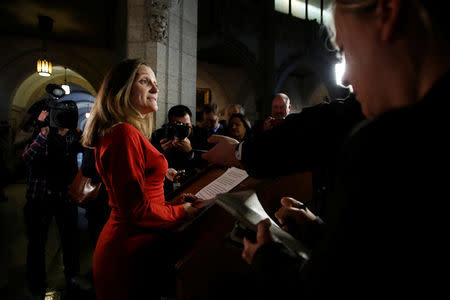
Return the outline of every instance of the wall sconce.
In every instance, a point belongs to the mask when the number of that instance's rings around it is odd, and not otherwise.
[[[46,59],[41,58],[37,60],[37,71],[40,76],[48,77],[49,76],[52,74],[52,62]]]
[[[67,85],[66,76],[66,72],[67,68],[65,67],[64,67],[65,71],[64,83],[65,84],[61,85],[61,87],[65,92],[66,95],[70,94],[70,88],[68,84]]]

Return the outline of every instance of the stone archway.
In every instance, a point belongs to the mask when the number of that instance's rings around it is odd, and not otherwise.
[[[55,66],[53,75],[47,79],[43,77],[38,76],[35,71],[36,59],[42,51],[38,48],[30,49],[22,52],[12,57],[7,58],[0,67],[0,95],[2,99],[0,102],[0,120],[7,120],[11,126],[17,128],[22,118],[21,115],[30,103],[30,98],[42,96],[44,88],[39,91],[38,87],[52,82],[60,85],[64,80],[64,66],[73,71],[67,74],[68,80],[86,88],[94,95],[96,94],[95,90],[99,88],[104,75],[104,71],[113,61],[109,55],[104,55],[103,60],[97,61],[93,63],[82,55],[66,46],[53,46],[51,51],[48,52],[48,56],[52,58],[53,63]],[[25,82],[31,91],[19,90]],[[87,50],[82,53],[88,53],[92,52]],[[58,70],[58,64],[62,68]]]
[[[67,81],[83,87],[95,96],[96,90],[100,85],[101,80],[103,79],[102,64],[91,64],[89,60],[85,58],[64,46],[59,47],[53,46],[53,52],[49,52],[47,56],[52,57],[54,64],[54,71],[51,77],[44,78],[36,74],[36,60],[39,55],[41,50],[37,48],[30,48],[14,55],[11,55],[4,60],[0,66],[0,120],[7,125],[8,130],[2,137],[2,150],[4,158],[7,163],[7,168],[14,177],[18,176],[21,177],[24,172],[23,164],[20,157],[24,147],[24,143],[27,139],[27,136],[20,137],[18,133],[31,104],[41,99],[45,92],[45,86],[49,83],[62,84],[64,81],[64,65],[70,70],[67,75]],[[108,61],[109,56],[105,55],[105,62],[110,66],[111,60]]]
[[[68,84],[74,87],[80,87],[77,89],[87,94],[85,98],[91,100],[92,102],[97,93],[93,86],[80,74],[68,68],[66,70],[66,74],[63,66],[54,66],[52,77],[44,77],[40,76],[36,73],[32,74],[21,83],[16,90],[11,105],[10,116],[10,120],[15,120],[16,125],[15,130],[22,124],[28,110],[34,103],[42,99],[46,93],[45,89],[48,84],[56,84],[60,85],[64,83],[65,75]],[[65,96],[60,100],[73,100],[77,102],[77,97],[73,93]]]

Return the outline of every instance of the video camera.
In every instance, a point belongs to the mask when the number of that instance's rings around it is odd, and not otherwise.
[[[78,109],[75,101],[69,100],[65,101],[57,102],[52,102],[50,105],[49,123],[50,127],[54,127],[74,129],[78,126]]]
[[[39,110],[35,112],[38,116],[43,109],[49,112],[49,116],[42,122],[38,121],[38,127],[41,128],[46,126],[64,128],[75,129],[78,124],[78,108],[75,101],[70,100],[60,101],[56,101],[60,98],[65,95],[64,91],[59,85],[53,84],[48,84],[46,87],[46,91],[53,97],[44,99],[40,101],[38,101],[42,103],[38,104]]]
[[[165,138],[168,140],[172,140],[176,137],[180,141],[186,138],[189,134],[189,130],[191,127],[190,125],[177,121],[177,122],[165,124],[164,126]]]
[[[274,126],[275,126],[283,122],[284,119],[272,119],[271,121],[271,125]]]

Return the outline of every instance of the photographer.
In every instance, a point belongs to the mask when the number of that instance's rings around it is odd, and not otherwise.
[[[257,134],[267,131],[271,129],[276,125],[282,122],[290,112],[291,106],[289,97],[285,94],[279,93],[275,95],[272,101],[271,108],[271,115],[264,120],[259,120],[255,122],[254,129],[254,133]]]
[[[31,143],[27,145],[22,155],[23,160],[28,168],[28,183],[26,195],[27,201],[24,208],[24,214],[27,231],[28,242],[27,257],[27,277],[30,291],[35,299],[44,299],[46,286],[45,277],[45,248],[50,222],[54,215],[62,243],[64,270],[68,291],[75,291],[79,286],[78,274],[79,270],[79,236],[77,224],[78,213],[76,205],[68,201],[67,190],[77,171],[77,153],[81,151],[80,139],[81,135],[79,128],[75,129],[78,121],[78,110],[75,102],[71,101],[63,101],[50,104],[50,112],[42,110],[37,119],[36,126],[37,131]]]
[[[198,169],[204,168],[208,163],[200,157],[202,152],[196,148],[197,145],[191,120],[192,114],[191,110],[187,106],[181,105],[176,105],[171,108],[168,113],[168,118],[169,122],[152,134],[151,142],[166,158],[170,168],[174,168],[178,171],[185,170],[185,173],[183,177],[179,179],[182,182],[197,173]],[[166,179],[165,188],[166,193],[172,191],[171,185]]]

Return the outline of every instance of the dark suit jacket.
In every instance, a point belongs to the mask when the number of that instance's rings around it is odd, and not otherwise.
[[[244,143],[242,149],[242,161],[250,175],[254,177],[262,177],[283,175],[295,172],[310,170],[321,167],[329,167],[335,164],[337,154],[341,148],[346,137],[354,126],[364,119],[359,103],[353,97],[346,100],[336,100],[329,103],[324,102],[318,105],[303,109],[302,112],[290,114],[283,122],[272,129],[254,137]]]
[[[313,173],[314,202],[315,213],[321,214],[325,204],[325,198],[329,187],[334,176],[336,158],[352,128],[364,119],[359,103],[352,97],[345,100],[335,100],[330,103],[325,102],[302,110],[302,112],[290,114],[283,122],[272,129],[262,133],[243,143],[242,148],[242,162],[251,177],[267,177],[285,175],[296,172],[308,171]]]

